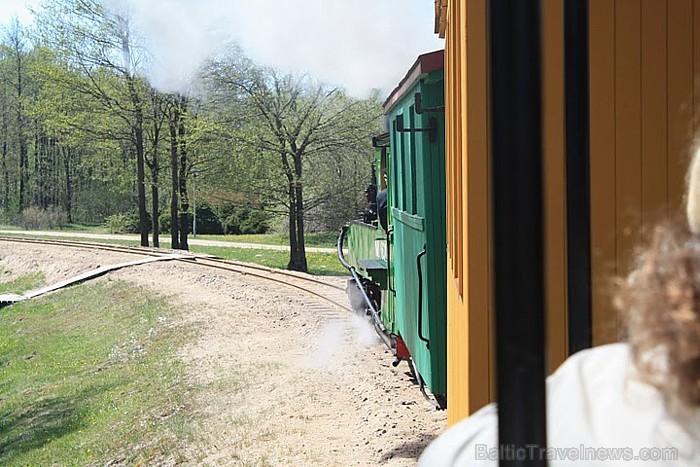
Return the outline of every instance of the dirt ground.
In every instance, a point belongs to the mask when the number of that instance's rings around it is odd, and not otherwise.
[[[416,385],[409,378],[406,363],[393,369],[391,356],[366,322],[346,312],[278,285],[247,277],[182,263],[157,263],[118,271],[96,280],[121,280],[144,286],[184,307],[186,320],[198,329],[198,339],[181,351],[191,382],[204,389],[192,404],[193,416],[199,423],[201,444],[188,447],[183,456],[196,464],[217,465],[370,466],[413,466],[422,449],[443,430],[446,422],[445,413],[437,411],[423,399]],[[37,270],[44,271],[49,284],[99,266],[135,259],[133,255],[68,249],[63,247],[2,243],[0,247],[0,270],[5,280]],[[343,286],[344,278],[326,278]]]

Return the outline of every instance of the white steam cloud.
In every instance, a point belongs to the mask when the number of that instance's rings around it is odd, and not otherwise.
[[[308,73],[324,81],[345,87],[348,92],[357,97],[365,97],[374,87],[386,94],[395,86],[419,54],[442,48],[443,44],[433,33],[433,2],[426,0],[150,0],[110,0],[112,4],[128,4],[131,19],[146,40],[154,58],[150,77],[158,87],[167,90],[181,90],[198,67],[212,54],[220,51],[231,39],[239,44],[246,54],[260,63],[287,71]]]
[[[353,313],[348,319],[332,321],[326,326],[318,337],[313,347],[306,355],[301,363],[303,367],[316,370],[331,371],[342,371],[351,356],[347,355],[347,346],[356,347],[368,347],[380,344],[380,340],[368,318]]]

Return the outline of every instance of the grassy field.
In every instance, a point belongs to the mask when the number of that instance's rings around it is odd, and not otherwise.
[[[39,273],[34,273],[34,274],[23,276],[12,281],[4,282],[0,282],[0,293],[13,293],[18,294],[40,287],[44,282],[43,274]],[[0,268],[0,275],[3,272]],[[1,275],[0,276],[1,281]]]
[[[261,234],[239,235],[219,235],[199,234],[195,237],[189,237],[204,240],[212,240],[270,245],[289,246],[289,236],[278,234]],[[338,232],[327,232],[325,233],[310,233],[305,235],[305,245],[311,247],[316,247],[335,248],[338,236]],[[111,234],[104,226],[94,226],[79,224],[70,224],[61,229],[64,232],[75,233],[76,235],[80,233],[103,234]],[[0,230],[12,230],[21,231],[22,229],[16,226],[0,224]],[[169,238],[168,232],[161,232],[161,239]]]
[[[253,235],[197,235],[197,239],[215,240],[246,243],[287,246],[289,245],[289,240],[288,236],[276,234],[257,234]],[[335,248],[338,236],[338,232],[330,232],[328,233],[314,233],[305,235],[305,245],[311,247],[316,247]]]
[[[165,302],[131,286],[115,282],[107,284],[101,282],[81,285],[53,294],[49,298],[16,304],[0,310],[0,465],[54,465],[157,464],[178,462],[183,448],[195,437],[187,410],[190,392],[197,389],[183,379],[184,366],[174,355],[188,339],[194,338],[194,331],[174,326],[178,314]],[[34,286],[42,278],[29,276],[10,284],[0,286],[14,290]]]
[[[208,254],[231,260],[247,262],[257,264],[274,268],[285,269],[289,259],[289,253],[285,251],[259,249],[248,249],[224,247],[212,247],[191,245],[190,250],[196,253]],[[349,275],[348,271],[341,265],[336,254],[332,253],[306,253],[310,273],[318,275]]]

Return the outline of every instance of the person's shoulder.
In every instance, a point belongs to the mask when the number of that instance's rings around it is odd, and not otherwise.
[[[456,424],[442,434],[428,446],[421,456],[418,465],[422,467],[445,466],[462,466],[489,467],[498,465],[498,417],[496,405],[492,403],[482,408],[467,418]]]
[[[572,379],[587,379],[596,375],[607,374],[605,375],[616,374],[622,376],[628,373],[631,367],[630,349],[627,343],[614,343],[595,347],[579,351],[568,358],[561,365],[548,379],[548,387],[556,386],[565,380]]]

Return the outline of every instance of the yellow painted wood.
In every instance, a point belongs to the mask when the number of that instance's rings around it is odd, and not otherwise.
[[[547,367],[550,372],[555,370],[568,356],[567,302],[566,203],[566,189],[564,91],[564,59],[563,3],[559,0],[544,0],[543,5],[542,28],[543,32],[543,89],[544,167],[545,223],[544,227],[545,239],[545,264],[547,319]]]
[[[693,69],[693,0],[668,0],[668,31],[667,42],[668,64],[668,121],[668,196],[672,212],[678,212],[682,204],[684,185],[683,181],[693,141],[692,129],[693,105]]]
[[[462,79],[461,36],[465,25],[461,21],[461,3],[451,0],[448,4],[446,28],[445,34],[447,38],[445,46],[446,56],[445,70],[446,94],[446,157],[447,177],[451,186],[447,191],[447,222],[450,233],[448,240],[447,322],[448,406],[448,425],[468,415],[469,373],[468,355],[470,344],[470,336],[463,294],[464,282],[462,252],[463,244],[462,240],[463,230],[462,216],[463,212],[462,185],[462,145],[461,132],[467,128],[463,124],[462,97],[466,90]]]
[[[486,0],[469,1],[452,1],[448,3],[446,33],[446,82],[451,84],[446,93],[447,129],[448,140],[446,144],[448,177],[452,189],[448,191],[448,223],[450,227],[448,273],[448,423],[452,424],[493,400],[493,367],[491,307],[490,248],[489,226],[490,222],[488,163],[488,97],[486,41]]]
[[[593,345],[614,341],[621,331],[611,304],[611,279],[626,272],[641,239],[640,228],[650,228],[659,219],[680,212],[685,171],[695,123],[700,119],[698,88],[694,76],[700,76],[700,0],[589,0],[591,219]],[[485,0],[449,0],[439,19],[445,23],[446,53],[446,128],[448,283],[448,424],[453,424],[495,398],[493,336],[489,182],[487,22]],[[566,356],[566,267],[562,1],[544,0],[543,5],[544,155],[548,324],[548,358],[550,371]]]
[[[616,103],[615,88],[615,4],[609,0],[589,0],[589,58],[590,128],[591,207],[591,244],[593,345],[607,341],[616,334],[616,322],[610,322],[611,311],[608,282],[616,273],[616,253],[617,247],[615,235],[616,216],[615,163],[616,144],[615,135],[615,107]]]
[[[617,248],[616,261],[618,274],[628,270],[631,264],[634,248],[638,246],[640,241],[641,215],[641,99],[641,0],[616,0],[615,5],[616,24],[615,31],[615,84],[616,102],[615,123],[616,159],[616,228]],[[618,339],[617,329],[605,336],[605,342],[612,342]],[[616,318],[616,314],[610,313],[610,319]]]
[[[693,120],[692,129],[694,137],[694,142],[693,150],[697,145],[697,131],[699,127],[698,122],[700,122],[700,0],[693,0],[693,53],[693,74],[694,78],[693,83]]]
[[[667,27],[667,17],[666,0],[660,1],[642,2],[641,19],[641,97],[641,185],[641,219],[643,228],[648,232],[659,220],[667,217],[667,199],[668,195],[667,172],[667,99],[666,95],[667,83],[666,65],[667,61],[666,45]]]
[[[462,156],[467,168],[467,189],[466,196],[467,212],[465,225],[467,250],[464,256],[468,290],[467,294],[470,340],[469,365],[470,370],[469,407],[470,412],[477,410],[495,398],[494,371],[492,295],[491,264],[492,260],[490,230],[491,222],[489,172],[489,99],[487,75],[488,64],[487,47],[487,6],[484,0],[470,0],[462,12],[462,22],[466,24],[465,33],[462,37],[467,46],[461,57],[466,60],[467,86],[466,97],[467,131],[462,133],[466,135],[467,151]]]

